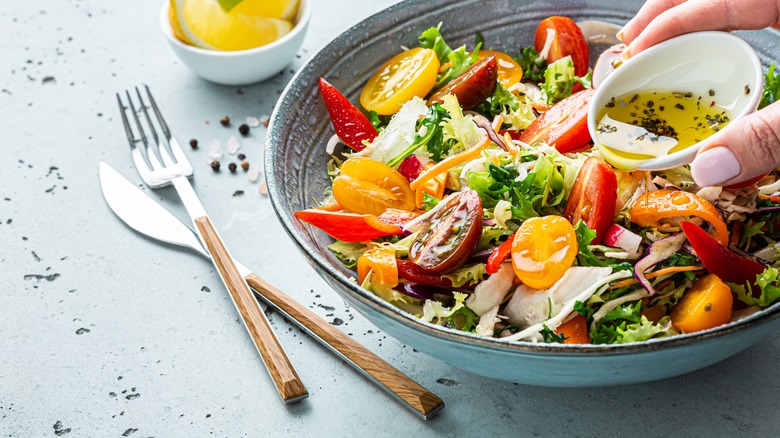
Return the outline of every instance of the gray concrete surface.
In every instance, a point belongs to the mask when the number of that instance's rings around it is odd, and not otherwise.
[[[269,202],[243,174],[214,173],[206,166],[207,144],[212,138],[224,142],[237,130],[220,127],[218,120],[224,114],[236,120],[269,114],[290,73],[323,44],[360,19],[388,5],[393,1],[314,0],[314,14],[304,48],[287,72],[263,84],[243,88],[215,86],[198,79],[176,60],[161,36],[157,21],[161,1],[52,0],[36,2],[4,2],[0,12],[0,375],[0,437],[71,437],[302,436],[769,436],[777,434],[780,340],[772,339],[718,365],[681,377],[645,385],[569,390],[521,386],[476,377],[425,356],[384,335],[346,305],[303,260],[277,223]],[[345,321],[338,327],[442,397],[448,406],[436,420],[423,423],[331,354],[273,314],[273,325],[311,393],[310,399],[292,406],[282,405],[212,266],[195,255],[160,246],[131,232],[112,215],[99,194],[97,163],[103,159],[138,183],[117,116],[114,92],[142,82],[150,84],[174,131],[183,140],[199,138],[202,149],[188,152],[196,167],[196,187],[235,256],[327,319]],[[264,130],[258,127],[241,144],[250,161],[260,162]],[[171,191],[153,194],[171,206]]]

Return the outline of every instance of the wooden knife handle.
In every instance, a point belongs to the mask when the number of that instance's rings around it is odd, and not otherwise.
[[[252,272],[245,277],[250,286],[258,292],[261,296],[296,322],[307,329],[322,343],[350,362],[369,378],[382,386],[415,411],[426,420],[434,416],[438,411],[444,407],[444,402],[437,396],[426,389],[394,367],[310,310],[288,296]]]
[[[239,273],[232,259],[207,215],[193,220],[213,260],[259,353],[265,363],[267,369],[283,400],[287,403],[295,402],[307,397],[308,393],[274,333],[265,315],[260,308],[245,280]]]

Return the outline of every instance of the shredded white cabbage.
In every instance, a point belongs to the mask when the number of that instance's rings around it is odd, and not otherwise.
[[[363,150],[354,154],[357,156],[365,156],[383,162],[387,162],[402,152],[406,148],[413,143],[417,132],[417,123],[418,119],[426,114],[428,109],[424,101],[420,97],[415,97],[403,104],[398,113],[396,113],[383,131]]]
[[[473,294],[468,297],[465,304],[478,315],[482,315],[501,303],[506,295],[510,291],[515,275],[511,263],[503,263],[497,273],[492,275],[477,285]]]
[[[502,341],[511,342],[523,339],[541,340],[539,332],[543,330],[543,323],[551,330],[556,330],[567,316],[574,310],[574,306],[577,301],[585,302],[597,291],[611,282],[617,280],[630,277],[631,273],[628,271],[619,271],[603,278],[574,297],[564,304],[556,315],[541,323],[534,324],[523,330],[510,336],[501,338]]]

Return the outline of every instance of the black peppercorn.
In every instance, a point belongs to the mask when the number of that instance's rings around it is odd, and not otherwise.
[[[215,160],[211,162],[211,167],[213,171],[218,172],[220,168],[220,162],[217,160]]]
[[[237,168],[237,167],[236,163],[231,163],[233,162],[229,163],[228,167],[231,173],[235,173]]]
[[[194,138],[190,140],[189,143],[192,149],[197,149],[198,147],[198,143],[197,139],[194,139]]]
[[[249,126],[246,124],[241,124],[238,129],[241,135],[243,136],[247,136],[249,133]]]
[[[224,126],[229,126],[230,122],[230,120],[228,116],[226,116],[228,115],[224,116],[220,119],[220,123]]]
[[[237,156],[238,159],[244,161],[246,157],[245,154],[242,153],[238,153]]]

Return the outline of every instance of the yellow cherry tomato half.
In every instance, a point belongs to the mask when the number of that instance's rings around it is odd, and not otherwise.
[[[410,189],[408,180],[400,173],[382,162],[365,157],[353,157],[345,161],[340,168],[340,173],[333,181],[332,188],[333,198],[344,208],[353,213],[368,214],[379,216],[389,208],[411,211],[415,208],[415,193]]]
[[[421,48],[414,48],[398,54],[379,68],[369,80],[363,89],[360,98],[360,102],[365,109],[375,111],[381,115],[393,115],[400,109],[402,104],[416,96],[423,97],[429,93],[435,84],[440,63],[434,50]]]
[[[521,66],[510,56],[502,52],[490,50],[480,50],[478,53],[478,60],[486,58],[490,56],[495,56],[498,67],[498,82],[503,86],[507,88],[520,82],[523,77],[523,71]]]
[[[517,231],[513,240],[511,256],[514,270],[518,278],[525,284],[536,289],[547,289],[557,282],[572,265],[578,252],[578,246],[574,229],[570,222],[560,216],[545,216],[526,220]]]

